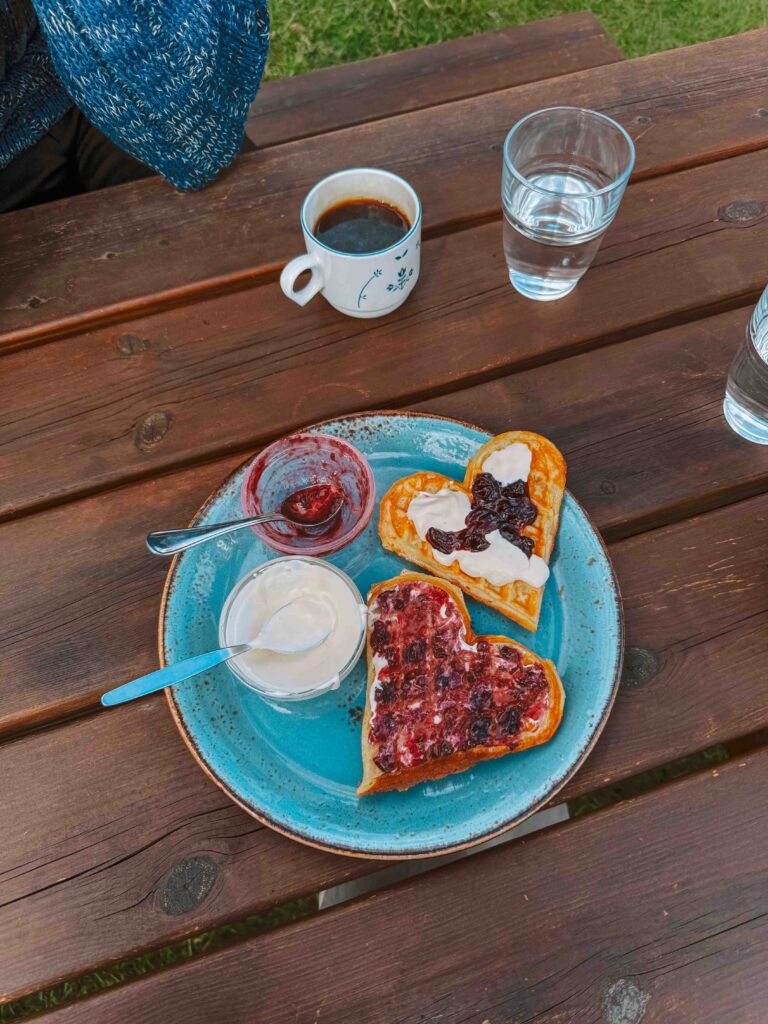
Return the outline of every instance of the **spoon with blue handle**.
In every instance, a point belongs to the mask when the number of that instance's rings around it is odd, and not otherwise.
[[[302,596],[277,609],[267,621],[255,639],[249,642],[230,646],[195,656],[145,675],[111,690],[102,696],[101,703],[106,706],[118,705],[186,680],[240,655],[257,650],[265,650],[284,655],[305,653],[318,647],[328,638],[336,624],[336,617],[332,607],[323,600],[310,596]]]

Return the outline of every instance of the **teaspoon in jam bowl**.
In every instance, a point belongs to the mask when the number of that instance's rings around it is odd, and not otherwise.
[[[315,532],[330,525],[338,516],[344,504],[344,495],[332,484],[315,484],[289,495],[282,503],[279,512],[266,513],[239,520],[199,527],[154,532],[149,534],[146,540],[147,546],[152,553],[165,556],[175,554],[209,540],[218,538],[245,527],[264,523],[283,522],[304,533]]]

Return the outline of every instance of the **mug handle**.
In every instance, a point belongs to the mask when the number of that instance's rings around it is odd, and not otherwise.
[[[301,306],[305,305],[319,292],[323,289],[325,283],[320,260],[316,254],[305,254],[291,260],[284,268],[280,277],[280,285],[285,295]],[[298,291],[293,290],[295,283],[300,274],[308,270],[311,270],[311,278],[308,284]]]

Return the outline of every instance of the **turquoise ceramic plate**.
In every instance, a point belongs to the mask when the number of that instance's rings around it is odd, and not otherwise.
[[[474,631],[479,634],[508,634],[556,663],[566,691],[565,715],[556,736],[546,745],[479,765],[469,771],[401,793],[389,793],[358,799],[355,791],[361,775],[360,729],[366,673],[365,658],[337,691],[306,702],[274,706],[247,689],[224,666],[169,691],[169,702],[182,735],[201,766],[238,804],[265,823],[300,841],[337,852],[379,858],[424,857],[476,844],[510,828],[545,803],[570,778],[588,754],[608,716],[615,695],[622,659],[622,618],[617,585],[606,551],[580,505],[567,493],[537,634],[529,633],[479,603],[467,600]],[[187,551],[171,568],[160,620],[160,648],[167,664],[218,647],[217,624],[228,592],[243,574],[274,555],[249,530]],[[451,420],[407,414],[369,414],[331,421],[313,429],[347,438],[370,459],[380,497],[397,478],[420,470],[434,470],[461,480],[467,460],[490,435],[472,426]],[[377,533],[377,510],[368,528],[353,544],[330,559],[352,575],[364,596],[373,583],[400,573],[407,563],[381,548]],[[195,521],[202,524],[238,518],[242,466],[210,497]]]

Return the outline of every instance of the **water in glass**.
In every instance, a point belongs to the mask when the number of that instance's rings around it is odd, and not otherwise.
[[[768,444],[768,290],[767,286],[752,315],[745,340],[734,359],[729,372],[724,403],[724,414],[731,427],[744,438],[757,443]]]
[[[505,198],[503,209],[503,244],[511,282],[522,293],[535,298],[558,298],[570,292],[591,263],[599,246],[606,221],[608,196],[593,194],[598,185],[589,181],[586,172],[578,174],[572,169],[568,172],[548,171],[528,176],[531,184],[544,191],[518,189]]]
[[[505,141],[502,191],[504,252],[511,283],[522,295],[539,300],[557,299],[569,293],[592,262],[603,234],[617,212],[634,160],[634,147],[627,133],[614,121],[598,112],[568,107],[540,110],[521,119],[510,131]]]

